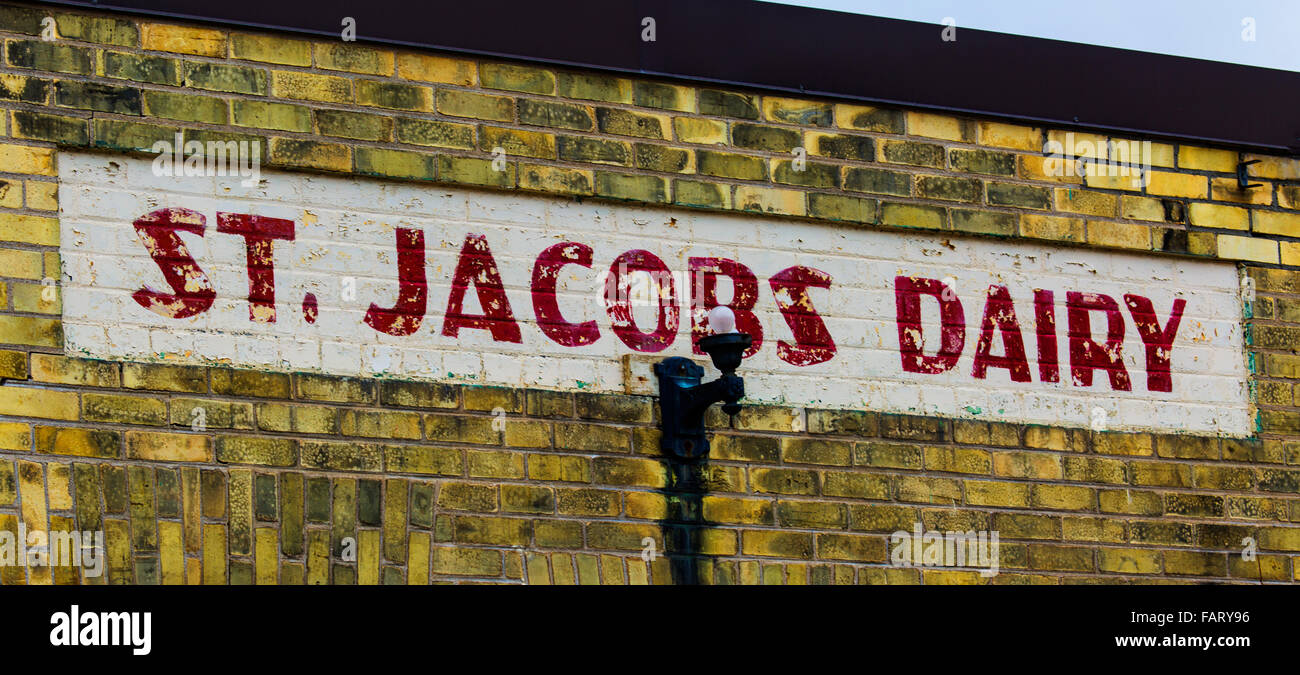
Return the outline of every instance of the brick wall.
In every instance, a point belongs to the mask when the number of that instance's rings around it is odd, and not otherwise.
[[[1043,142],[1067,138],[1060,130],[513,64],[8,4],[0,6],[4,59],[0,72],[0,275],[0,530],[102,529],[107,536],[108,574],[83,580],[76,569],[0,567],[0,583],[674,583],[1046,583],[1300,580],[1300,412],[1295,399],[1300,361],[1300,160],[1247,154],[1258,189],[1236,190],[1235,151],[1153,142],[1145,185],[1104,175],[1058,176],[1044,170]],[[57,168],[65,150],[142,154],[180,129],[193,139],[259,141],[272,168],[443,183],[459,187],[765,215],[844,228],[896,229],[1186,258],[1240,261],[1256,284],[1247,337],[1259,430],[1250,438],[1106,432],[843,410],[750,405],[731,423],[715,411],[713,459],[705,466],[676,465],[659,454],[654,399],[641,396],[367,379],[173,364],[99,361],[65,356],[59,297],[43,290],[60,278]],[[919,521],[929,529],[998,530],[1002,573],[890,567],[888,534]],[[646,536],[673,557],[641,559]],[[793,172],[791,150],[806,148],[808,170]],[[193,408],[205,409],[207,432],[191,432]],[[57,40],[39,39],[45,16],[56,19]],[[1254,561],[1237,555],[1247,536],[1258,542]],[[496,146],[508,152],[505,172],[490,168]],[[345,560],[342,543],[355,538],[356,560]],[[1094,159],[1106,159],[1107,138],[1097,137]]]

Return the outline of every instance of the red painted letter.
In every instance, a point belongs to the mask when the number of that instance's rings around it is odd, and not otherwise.
[[[531,289],[534,310],[538,326],[545,335],[561,346],[581,346],[593,343],[599,338],[599,330],[596,322],[591,320],[578,324],[567,322],[561,314],[556,295],[559,272],[565,265],[574,264],[589,268],[592,264],[593,251],[588,245],[575,242],[562,242],[546,248],[537,257],[533,271]]]
[[[1093,378],[1093,369],[1098,368],[1107,371],[1113,391],[1131,391],[1130,379],[1122,359],[1122,343],[1124,335],[1124,322],[1116,302],[1108,295],[1070,291],[1067,295],[1067,310],[1072,380],[1076,386],[1091,386]],[[1090,322],[1090,311],[1102,311],[1106,313],[1108,325],[1106,347],[1102,346],[1093,340]]]
[[[985,379],[988,366],[1008,368],[1011,380],[1017,382],[1030,382],[1031,378],[1024,347],[1023,338],[1009,291],[1005,286],[991,285],[988,290],[980,337],[977,343],[972,374],[975,378]],[[1004,356],[990,356],[993,332],[995,327],[1001,331]]]
[[[1124,298],[1134,319],[1138,332],[1146,347],[1147,386],[1149,391],[1171,392],[1172,388],[1170,365],[1172,344],[1178,329],[1186,303],[1184,299],[1175,299],[1167,325],[1161,329],[1151,300],[1142,296],[1126,294]]]
[[[793,345],[783,340],[777,340],[777,355],[781,360],[796,366],[809,366],[828,361],[836,354],[836,346],[824,322],[813,306],[808,291],[809,287],[829,289],[832,280],[829,274],[814,268],[795,266],[783,270],[772,276],[769,282],[779,309],[790,328],[796,343]]]
[[[392,309],[384,309],[372,302],[364,318],[365,323],[378,331],[397,336],[411,335],[420,328],[427,308],[428,292],[425,269],[425,243],[423,230],[398,227],[395,234],[398,257],[398,272],[399,284],[396,301]]]
[[[453,279],[442,331],[443,336],[457,337],[460,328],[486,329],[490,331],[495,341],[518,343],[523,342],[520,329],[513,315],[495,260],[483,235],[469,234],[464,241]],[[477,316],[468,316],[463,313],[463,304],[465,293],[471,283],[475,286],[479,302],[484,314]]]
[[[1056,331],[1056,317],[1054,303],[1054,293],[1049,290],[1035,289],[1034,296],[1039,369],[1041,382],[1059,382],[1058,341]]]
[[[631,349],[644,352],[659,352],[671,345],[676,336],[680,310],[677,304],[675,284],[667,267],[657,256],[645,250],[633,250],[622,253],[612,264],[606,283],[604,298],[607,311],[612,321],[612,331]],[[627,288],[630,283],[629,277],[636,272],[644,272],[649,274],[656,292],[658,314],[656,329],[650,333],[642,333],[636,325]]]
[[[182,208],[163,208],[152,211],[133,222],[138,236],[162,272],[167,283],[173,290],[172,294],[161,293],[146,286],[136,291],[131,297],[141,306],[164,317],[180,319],[197,315],[209,309],[215,298],[215,293],[206,275],[197,264],[176,232],[183,231],[203,236],[206,220],[202,213]]]
[[[277,239],[293,241],[294,237],[294,222],[290,220],[247,214],[238,214],[217,212],[217,232],[239,235],[245,238],[247,272],[249,279],[249,321],[271,323],[276,322],[273,240]]]
[[[947,285],[936,279],[896,276],[895,281],[897,326],[903,371],[908,372],[934,374],[949,370],[955,366],[964,348],[965,332],[965,321],[963,308],[955,293],[949,293],[951,300],[943,297]],[[928,356],[923,354],[924,341],[921,320],[920,294],[932,295],[940,303],[941,345],[936,355]]]
[[[760,350],[763,339],[763,330],[760,322],[752,310],[757,302],[757,279],[749,268],[733,260],[714,257],[690,257],[688,261],[692,290],[691,297],[692,347],[695,354],[705,354],[698,346],[698,340],[710,334],[707,324],[707,312],[718,305],[717,296],[717,276],[722,275],[731,278],[733,289],[732,300],[726,305],[734,311],[737,330],[752,336],[752,345],[744,352],[743,357],[751,356]]]

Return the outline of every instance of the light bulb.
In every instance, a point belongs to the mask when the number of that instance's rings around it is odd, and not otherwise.
[[[736,333],[735,315],[732,309],[727,306],[720,305],[711,309],[708,314],[708,325],[714,334]]]

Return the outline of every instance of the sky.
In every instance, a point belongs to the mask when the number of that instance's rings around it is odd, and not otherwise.
[[[949,16],[961,27],[1219,61],[1300,72],[1300,0],[1090,0],[1066,3],[1055,0],[779,0],[779,3],[939,24]],[[1246,39],[1253,24],[1253,41]]]

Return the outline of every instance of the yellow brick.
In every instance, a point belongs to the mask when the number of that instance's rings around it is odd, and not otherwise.
[[[15,282],[11,285],[13,301],[13,307],[15,311],[23,312],[49,314],[60,314],[62,310],[60,291],[56,286],[51,297],[46,291],[47,287],[40,284]]]
[[[1106,189],[1132,191],[1139,191],[1143,185],[1142,177],[1139,169],[1118,165],[1113,166],[1104,164],[1085,164],[1085,183],[1088,187]]]
[[[903,125],[904,117],[901,111],[873,107],[848,104],[836,104],[834,108],[834,115],[837,126],[846,129],[852,129],[899,134],[903,133]]]
[[[1292,186],[1279,186],[1277,191],[1278,205],[1283,208],[1294,210],[1300,210],[1300,185]]]
[[[429,584],[430,545],[431,539],[429,533],[413,531],[409,534],[407,556],[407,585],[425,585]]]
[[[1088,221],[1088,243],[1101,246],[1147,250],[1151,249],[1151,231],[1149,227],[1144,225],[1099,221]]]
[[[23,205],[23,185],[21,181],[0,179],[0,207],[14,209],[20,209]]]
[[[1258,176],[1266,178],[1285,180],[1300,180],[1300,158],[1291,158],[1249,154],[1244,156],[1244,161],[1259,160],[1258,163],[1248,166],[1249,176]]]
[[[8,144],[0,144],[0,165],[5,173],[13,173],[43,175],[51,176],[55,175],[54,160],[54,153],[52,149]]]
[[[464,86],[472,86],[475,80],[476,68],[474,61],[422,54],[400,54],[397,58],[397,71],[399,78]]]
[[[909,135],[927,137],[953,141],[968,141],[973,140],[967,123],[962,120],[950,116],[916,112],[907,112],[907,131]]]
[[[1040,151],[1043,145],[1041,128],[1030,127],[992,122],[980,122],[979,127],[979,143],[985,145],[1033,151]]]
[[[1147,193],[1157,195],[1205,199],[1208,193],[1208,182],[1206,177],[1198,175],[1153,171],[1148,178]]]
[[[1140,153],[1139,162],[1145,164],[1168,168],[1174,167],[1174,146],[1170,144],[1152,143],[1149,149],[1145,149]]]
[[[349,43],[335,42],[316,43],[316,63],[318,68],[329,70],[353,72],[391,77],[394,73],[395,55],[390,51]]]
[[[967,504],[983,506],[1024,507],[1029,506],[1030,489],[1028,485],[1019,483],[987,481],[965,481]]]
[[[735,198],[735,206],[739,210],[802,216],[806,213],[805,206],[804,193],[798,191],[746,186],[741,186],[736,189]]]
[[[764,118],[769,121],[794,124],[822,126],[830,126],[832,107],[827,104],[813,101],[773,96],[765,96],[762,101],[762,108],[764,112]]]
[[[127,457],[131,459],[185,462],[208,462],[213,458],[210,438],[204,435],[176,433],[131,431],[126,433]]]
[[[41,279],[43,274],[43,255],[37,251],[6,249],[0,249],[0,267],[4,276],[27,279]]]
[[[217,524],[203,524],[203,540],[202,567],[203,571],[202,584],[207,585],[225,585],[227,580],[227,538],[225,525]]]
[[[1189,206],[1189,223],[1196,226],[1238,230],[1247,230],[1249,226],[1249,213],[1246,209],[1216,204],[1194,203]]]
[[[1026,237],[1082,243],[1085,239],[1085,223],[1083,219],[1046,216],[1034,214],[1022,214],[1020,220],[1021,235]]]
[[[919,205],[887,203],[882,207],[881,222],[888,225],[929,229],[940,229],[944,227],[946,215],[944,209]]]
[[[161,582],[165,585],[184,585],[186,580],[183,535],[183,526],[180,522],[160,520],[158,524],[158,537],[161,572]]]
[[[26,184],[26,203],[28,208],[39,210],[54,211],[58,209],[57,198],[57,183],[52,182],[28,180]]]
[[[1055,202],[1058,210],[1089,215],[1113,217],[1117,213],[1118,203],[1118,197],[1112,194],[1068,188],[1055,188]]]
[[[1099,550],[1099,569],[1104,572],[1154,574],[1160,572],[1160,552],[1155,550],[1141,549],[1114,549],[1104,548]]]
[[[0,414],[21,417],[34,417],[64,420],[77,420],[79,411],[78,397],[75,393],[28,387],[2,386],[0,390]]]
[[[1210,198],[1217,201],[1259,205],[1271,205],[1273,197],[1273,187],[1271,183],[1252,180],[1251,184],[1259,185],[1259,187],[1243,190],[1239,189],[1239,182],[1234,178],[1212,178],[1211,183]]]
[[[143,31],[142,46],[145,50],[163,51],[211,57],[226,57],[226,33],[219,30],[173,25],[146,23],[142,27]]]
[[[1031,155],[1021,155],[1019,159],[1020,177],[1031,180],[1052,181],[1062,183],[1080,184],[1083,180],[1079,173],[1079,169],[1082,165],[1079,160]]]
[[[17,464],[17,470],[21,503],[21,514],[28,531],[48,531],[43,465],[37,463],[19,460]],[[29,568],[32,578],[30,583],[49,583],[49,569],[40,567]],[[37,581],[37,570],[44,570],[43,579]]]
[[[44,382],[81,386],[110,387],[120,387],[120,376],[116,363],[80,359],[57,355],[33,353],[31,357],[31,379]]]
[[[716,120],[697,118],[678,117],[674,119],[673,124],[677,140],[688,143],[713,144],[726,144],[728,139],[726,123]]]
[[[29,424],[13,422],[0,422],[0,449],[26,451],[31,450],[31,429]]]
[[[1053,151],[1059,151],[1067,157],[1087,157],[1095,159],[1105,159],[1109,157],[1109,139],[1102,135],[1052,130],[1048,132],[1048,141]]]
[[[349,146],[277,137],[271,139],[270,153],[272,162],[276,164],[345,172],[352,169],[351,152]]]
[[[1136,196],[1124,195],[1121,199],[1121,217],[1128,219],[1161,222],[1165,221],[1165,212],[1161,199]]]
[[[1293,237],[1300,237],[1300,214],[1294,214],[1274,212],[1255,211],[1253,231],[1257,233],[1272,234]]]
[[[49,508],[56,511],[63,510],[70,510],[73,506],[73,500],[70,490],[70,468],[68,464],[51,462],[47,466],[47,476],[46,485]]]
[[[255,531],[254,557],[255,565],[255,583],[259,585],[273,585],[277,583],[278,563],[278,545],[276,529],[269,527],[257,527]]]
[[[311,46],[308,41],[289,39],[281,35],[256,35],[235,33],[230,36],[231,58],[257,61],[281,65],[304,66],[311,66]]]
[[[1178,152],[1178,167],[1196,170],[1234,173],[1236,169],[1238,154],[1234,151],[1188,146],[1180,146]]]
[[[580,194],[591,195],[594,178],[594,173],[589,170],[581,170],[532,164],[520,165],[519,178],[519,186],[524,189],[555,193]],[[518,435],[519,442],[527,442],[528,435]],[[511,430],[507,430],[507,439],[511,434]],[[528,429],[521,433],[526,434]],[[507,444],[512,444],[508,439]]]
[[[1292,242],[1280,242],[1281,264],[1291,266],[1295,266],[1300,267],[1300,243]]]
[[[1175,154],[1173,145],[1160,143],[1146,143],[1129,139],[1110,138],[1109,154],[1114,157],[1114,161],[1138,165],[1148,165],[1158,167],[1173,168],[1175,164],[1174,159]]]
[[[273,97],[341,103],[349,103],[353,101],[351,81],[341,77],[297,72],[275,71],[272,73],[271,92]]]
[[[1217,238],[1217,253],[1220,258],[1236,260],[1244,260],[1267,263],[1279,263],[1279,249],[1278,242],[1244,236],[1226,235],[1220,234]]]
[[[57,246],[59,242],[59,222],[57,218],[31,215],[8,213],[0,213],[0,240],[47,246]]]

